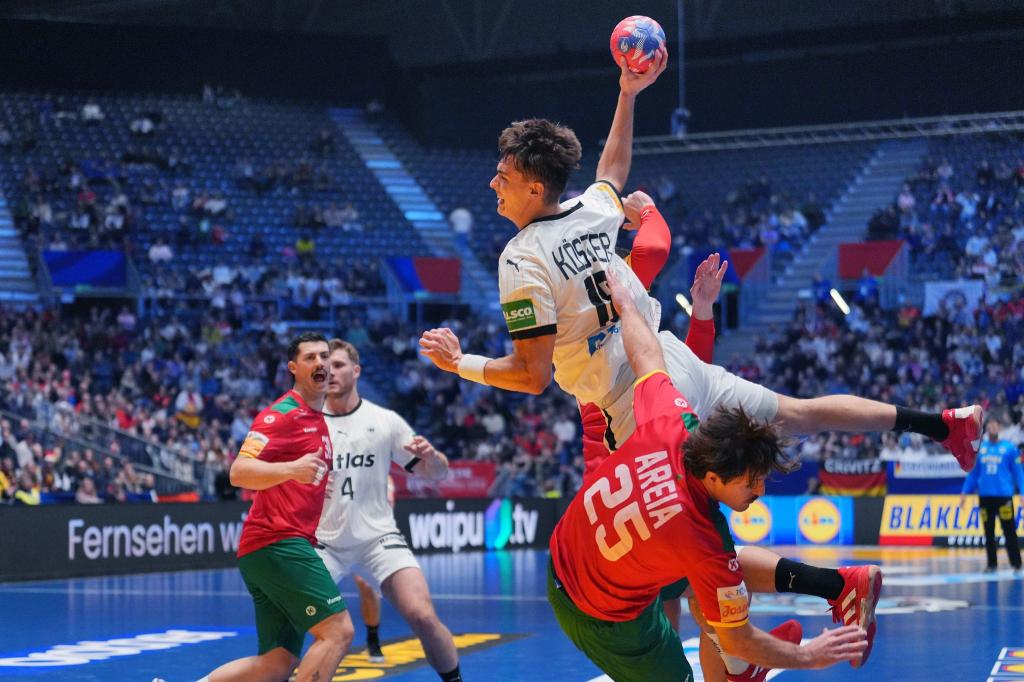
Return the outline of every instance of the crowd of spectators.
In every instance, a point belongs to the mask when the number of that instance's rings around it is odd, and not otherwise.
[[[868,224],[869,239],[904,239],[909,244],[914,274],[924,278],[967,278],[984,279],[990,289],[1011,287],[1024,280],[1024,158],[1011,163],[1006,160],[990,161],[983,154],[994,151],[984,149],[974,154],[966,154],[959,169],[949,158],[929,158],[916,174],[907,179],[892,203],[875,212]],[[1006,143],[1006,150],[1019,148],[1019,139]],[[967,150],[972,141],[959,142]],[[980,157],[975,166],[967,159]]]
[[[823,300],[803,304],[787,327],[776,331],[771,338],[758,338],[752,357],[731,359],[730,368],[738,375],[795,397],[811,397],[833,393],[847,393],[931,411],[979,403],[1005,427],[1004,436],[1024,446],[1024,293],[1018,291],[1005,299],[984,304],[971,312],[967,307],[943,305],[935,316],[923,317],[920,308],[907,302],[894,311],[880,308],[875,297],[852,303],[849,316]],[[827,434],[806,438],[795,447],[804,459],[821,460],[832,458],[909,458],[941,453],[940,447],[917,435],[888,433],[869,436]]]

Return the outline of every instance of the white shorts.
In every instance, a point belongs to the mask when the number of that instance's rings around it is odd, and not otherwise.
[[[316,550],[336,583],[347,575],[358,574],[379,590],[381,584],[389,577],[403,568],[420,568],[419,563],[409,548],[402,533],[389,533],[373,541],[351,547],[339,548],[318,544]]]
[[[670,332],[664,331],[658,334],[668,372],[675,387],[688,401],[700,420],[706,420],[719,406],[742,407],[752,418],[770,422],[774,420],[778,411],[778,398],[773,391],[734,375],[720,366],[704,363],[681,341]],[[611,430],[616,443],[608,443],[610,449],[616,449],[632,434],[636,427],[633,409],[633,390],[629,389],[606,409],[606,414],[611,420]]]

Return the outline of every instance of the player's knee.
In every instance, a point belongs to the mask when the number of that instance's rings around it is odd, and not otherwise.
[[[287,679],[299,664],[299,659],[289,651],[283,648],[277,648],[263,655],[264,667],[268,674],[277,679]]]
[[[337,646],[347,649],[354,638],[354,628],[352,620],[347,611],[330,616],[310,631],[315,638],[323,640]]]
[[[418,632],[430,630],[439,626],[441,624],[429,602],[425,604],[418,604],[411,609],[406,615],[406,619],[411,628]]]

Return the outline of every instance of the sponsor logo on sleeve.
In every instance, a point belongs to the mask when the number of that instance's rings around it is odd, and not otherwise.
[[[250,431],[247,435],[240,449],[239,455],[255,458],[258,458],[261,453],[269,442],[268,436],[255,431]]]
[[[532,299],[528,298],[509,302],[501,304],[505,320],[509,331],[515,331],[536,326],[537,322],[534,305]]]
[[[745,583],[741,582],[738,586],[717,588],[717,596],[720,614],[722,623],[741,622],[749,618],[749,597]]]

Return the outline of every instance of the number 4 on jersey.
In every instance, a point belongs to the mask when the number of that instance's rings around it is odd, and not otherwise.
[[[607,276],[605,270],[595,272],[584,280],[585,287],[590,301],[595,307],[598,317],[599,326],[603,327],[610,321],[618,320],[618,316],[611,303],[611,296],[607,289]]]
[[[344,496],[348,496],[350,499],[354,499],[354,492],[351,477],[346,477],[343,481],[340,487],[340,495],[344,497]]]

